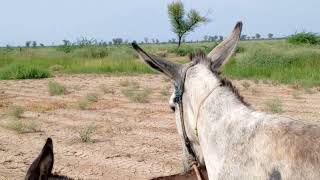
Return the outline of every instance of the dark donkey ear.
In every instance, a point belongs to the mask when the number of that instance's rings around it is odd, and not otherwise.
[[[50,138],[48,138],[40,154],[34,161],[29,168],[26,176],[25,180],[38,180],[40,179],[47,180],[51,173],[53,167],[54,161],[53,146],[52,139]]]
[[[167,60],[161,59],[151,54],[146,53],[146,52],[135,43],[132,43],[132,46],[136,51],[139,55],[141,59],[142,59],[147,63],[153,68],[163,73],[173,80],[177,82],[178,82],[181,80],[184,68],[184,66],[180,64],[175,63]]]

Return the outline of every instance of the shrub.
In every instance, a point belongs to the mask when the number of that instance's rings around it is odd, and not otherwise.
[[[279,98],[276,98],[266,101],[265,105],[266,105],[267,110],[273,113],[282,113],[283,111],[282,107],[282,103],[280,99]]]
[[[66,93],[66,87],[58,83],[59,82],[50,81],[48,84],[48,89],[51,96],[56,95],[61,95]]]
[[[56,65],[49,66],[51,67],[49,68],[50,70],[56,72],[61,71],[65,68],[61,65],[56,64]]]
[[[91,103],[99,101],[98,100],[98,94],[96,93],[88,93],[85,97],[82,98],[77,102],[77,106],[82,110],[88,109],[87,108]]]
[[[164,87],[161,91],[161,93],[160,91],[161,95],[166,96],[170,95],[170,92],[169,91],[170,87],[168,86],[166,87]]]
[[[89,101],[87,99],[83,98],[81,99],[77,102],[77,106],[82,110],[88,109],[87,108],[88,104],[89,106]]]
[[[301,95],[298,91],[294,91],[293,93],[292,91],[292,97],[295,99],[300,99],[303,98],[299,95]]]
[[[7,128],[15,131],[21,134],[22,133],[26,133],[37,132],[41,131],[40,126],[37,122],[33,121],[29,122],[22,122],[22,120],[14,120],[10,121],[7,125]]]
[[[249,83],[246,81],[245,80],[242,84],[242,86],[246,89],[248,89],[250,87],[250,83]]]
[[[91,137],[93,133],[94,133],[96,129],[96,125],[92,123],[92,124],[87,125],[79,128],[81,129],[78,131],[80,140],[83,142],[88,143],[88,142],[92,142],[92,138]]]
[[[51,76],[49,72],[49,71],[46,70],[42,68],[31,65],[23,64],[11,64],[0,68],[0,79],[6,80],[15,79],[34,79],[47,78]]]
[[[319,38],[315,33],[309,32],[300,32],[302,33],[297,33],[288,37],[288,42],[294,44],[318,44],[320,43]]]
[[[123,89],[122,92],[128,99],[134,102],[142,103],[146,103],[149,102],[149,97],[152,91],[149,89],[137,89],[133,87],[128,87],[130,88]]]
[[[74,51],[72,54],[74,56],[84,58],[103,58],[108,56],[109,54],[109,49],[105,47],[93,46],[84,46],[86,47],[79,48],[75,50]]]
[[[9,106],[8,112],[9,114],[10,115],[16,118],[20,118],[21,116],[24,112],[24,108],[20,106]]]
[[[101,91],[105,94],[114,94],[115,92],[116,91],[112,88],[108,87],[105,85],[101,85],[100,87]]]
[[[97,102],[98,100],[98,94],[96,93],[89,93],[86,95],[86,99],[90,102]]]

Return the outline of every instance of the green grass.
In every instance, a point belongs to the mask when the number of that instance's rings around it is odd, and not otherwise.
[[[224,68],[224,75],[231,78],[242,79],[271,80],[276,83],[291,84],[298,84],[304,87],[320,86],[320,46],[314,45],[292,45],[284,41],[256,41],[254,42],[241,42],[240,47],[244,49],[242,53],[238,53]]]
[[[138,57],[132,48],[128,45],[122,45],[120,46],[96,46],[74,47],[67,49],[63,49],[55,47],[35,48],[24,48],[20,51],[19,48],[0,48],[0,79],[19,79],[42,78],[50,77],[53,73],[101,73],[124,74],[145,74],[157,72],[150,68],[142,61]],[[269,41],[244,41],[239,43],[236,54],[226,66],[223,72],[226,77],[238,79],[245,79],[260,80],[263,82],[269,81],[276,84],[282,83],[287,84],[294,84],[307,88],[320,85],[320,45],[302,44],[292,44],[287,42],[287,40],[271,40]],[[187,54],[201,50],[207,53],[217,44],[212,43],[184,43],[179,50],[174,44],[143,45],[143,48],[147,51],[177,62],[182,63],[188,62]]]
[[[292,35],[288,37],[288,42],[294,44],[320,44],[320,37],[316,35],[318,34],[316,34],[311,32],[299,32],[301,33],[297,33]]]
[[[4,80],[17,79],[37,79],[50,77],[51,75],[49,71],[42,67],[37,67],[36,65],[26,64],[13,63],[6,66],[0,67],[0,79]]]

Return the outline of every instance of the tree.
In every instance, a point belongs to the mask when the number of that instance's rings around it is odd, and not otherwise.
[[[112,40],[114,45],[119,45],[123,43],[123,39],[121,38],[115,38],[113,39]]]
[[[44,44],[42,43],[39,44],[41,45],[39,46],[44,47]]]
[[[223,36],[219,36],[219,41],[223,41]]]
[[[272,33],[268,33],[268,38],[271,39],[272,39],[274,35]]]
[[[37,42],[35,41],[32,42],[32,47],[36,47],[37,46]]]
[[[240,39],[242,40],[246,40],[247,39],[247,35],[241,35]]]
[[[68,40],[61,40],[63,41],[63,45],[66,46],[72,45],[70,44],[72,43]]]
[[[209,41],[209,36],[207,35],[205,35],[203,39],[204,39],[205,42]]]
[[[188,12],[187,17],[182,2],[174,2],[168,5],[168,13],[173,32],[177,35],[178,43],[178,47],[180,47],[183,37],[187,35],[189,32],[193,32],[195,28],[196,28],[201,24],[209,22],[209,19],[203,16],[201,16],[199,12],[193,9]]]
[[[260,39],[261,35],[258,33],[255,35],[256,39]]]
[[[30,47],[31,43],[31,41],[26,41],[25,45],[26,47]]]
[[[145,36],[144,40],[147,45],[149,43],[149,39],[146,37]]]

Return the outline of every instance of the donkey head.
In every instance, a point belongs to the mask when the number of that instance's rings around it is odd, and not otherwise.
[[[153,68],[161,72],[173,80],[174,83],[177,88],[175,90],[183,91],[182,99],[183,113],[187,134],[192,144],[194,150],[199,159],[203,164],[203,158],[196,133],[193,131],[196,126],[197,111],[201,103],[206,97],[212,89],[214,89],[227,82],[223,80],[219,76],[219,72],[226,63],[234,51],[239,40],[242,28],[242,22],[238,22],[230,36],[227,38],[216,47],[207,55],[201,52],[190,56],[191,62],[184,64],[179,64],[159,58],[151,54],[147,53],[136,44],[132,44],[134,48],[142,59]],[[176,95],[180,93],[174,92],[173,93],[170,99],[170,105],[173,110],[179,108],[174,100],[177,99]],[[179,134],[181,134],[180,112],[176,111],[176,121]]]
[[[25,180],[71,180],[65,176],[53,175],[52,172],[54,161],[53,146],[52,139],[48,138],[41,152],[37,158],[34,161],[29,168],[26,175]]]

